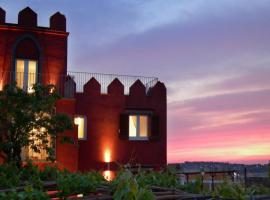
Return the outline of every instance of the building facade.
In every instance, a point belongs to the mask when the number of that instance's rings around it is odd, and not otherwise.
[[[156,78],[116,75],[97,74],[73,72],[67,71],[67,40],[69,34],[66,30],[66,17],[58,12],[50,16],[50,27],[40,27],[37,23],[37,14],[29,6],[18,13],[18,24],[6,23],[6,12],[0,8],[0,90],[7,84],[16,81],[18,86],[31,93],[31,86],[36,83],[47,84],[54,84],[63,98],[56,103],[56,112],[68,114],[74,121],[74,130],[63,133],[74,138],[75,144],[61,144],[58,137],[56,144],[56,162],[58,166],[74,171],[86,171],[91,169],[102,170],[115,170],[119,165],[128,163],[164,167],[167,163],[167,137],[166,126],[167,122],[166,91],[166,86]],[[25,150],[25,156],[32,159],[40,165],[47,164],[44,160],[45,153],[35,154],[29,150]]]

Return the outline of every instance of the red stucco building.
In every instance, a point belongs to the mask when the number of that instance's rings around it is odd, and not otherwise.
[[[6,84],[16,80],[19,87],[31,92],[31,86],[35,83],[54,84],[63,98],[57,102],[56,111],[67,114],[74,119],[75,126],[74,130],[64,133],[73,137],[78,145],[56,143],[56,156],[58,165],[73,171],[84,171],[92,169],[113,169],[117,167],[117,163],[122,164],[131,163],[161,167],[167,164],[166,139],[166,90],[165,85],[157,80],[157,78],[98,74],[71,72],[67,71],[67,40],[69,34],[66,30],[66,17],[58,12],[50,16],[50,27],[40,27],[37,23],[37,14],[28,7],[18,13],[18,24],[7,23],[5,17],[5,11],[0,8],[0,90]],[[44,155],[34,153],[27,149],[24,156],[29,157],[42,166]]]

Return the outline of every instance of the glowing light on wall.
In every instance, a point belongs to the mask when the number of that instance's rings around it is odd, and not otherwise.
[[[0,82],[0,91],[3,90],[3,83],[1,79]]]
[[[104,177],[107,181],[111,181],[114,177],[114,175],[113,171],[110,170],[110,162],[112,162],[111,156],[111,152],[110,149],[106,148],[104,152],[104,162],[107,163],[107,170],[103,171],[103,175]]]
[[[56,73],[54,74],[50,74],[49,77],[49,82],[46,84],[57,85],[56,82],[57,84],[57,77]],[[48,81],[47,79],[46,81]]]
[[[109,149],[106,149],[104,152],[104,162],[108,163],[111,162],[111,153]]]
[[[55,87],[51,87],[53,88],[50,88],[49,93],[51,93],[51,94],[55,92]]]

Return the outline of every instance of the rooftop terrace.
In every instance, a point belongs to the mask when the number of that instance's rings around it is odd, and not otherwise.
[[[31,85],[37,82],[45,84],[52,84],[56,85],[58,91],[64,92],[64,97],[73,97],[75,91],[79,93],[83,92],[84,85],[93,78],[100,84],[101,88],[101,93],[106,94],[108,89],[107,89],[110,84],[114,79],[118,79],[122,83],[124,87],[124,94],[127,95],[129,94],[129,88],[138,80],[145,86],[146,92],[158,82],[158,78],[154,77],[136,76],[126,75],[110,74],[94,73],[80,72],[76,72],[68,71],[66,76],[65,74],[59,75],[56,73],[44,73],[40,74],[28,73],[17,73],[9,71],[0,71],[0,87],[2,87],[6,84],[9,84],[15,81],[17,82],[17,85],[27,90],[31,87]]]

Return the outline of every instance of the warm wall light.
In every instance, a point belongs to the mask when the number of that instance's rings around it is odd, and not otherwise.
[[[111,153],[109,149],[106,149],[104,152],[104,162],[108,163],[111,162]]]
[[[1,77],[0,80],[0,91],[3,90],[4,83],[3,82],[3,77]]]
[[[115,175],[115,173],[110,169],[110,165],[112,161],[112,158],[111,149],[107,147],[105,147],[104,150],[104,155],[103,153],[104,158],[103,158],[105,163],[107,164],[107,168],[104,172],[103,170],[103,175],[106,180],[108,181],[112,181]]]
[[[50,88],[49,93],[51,93],[51,94],[55,92],[55,87],[51,87],[53,88]]]
[[[45,80],[49,82],[46,82],[46,84],[52,85],[56,86],[57,84],[57,76],[55,75],[50,74],[50,76],[49,80]]]
[[[108,181],[112,181],[114,177],[114,172],[110,170],[107,170],[103,171],[103,177]]]

